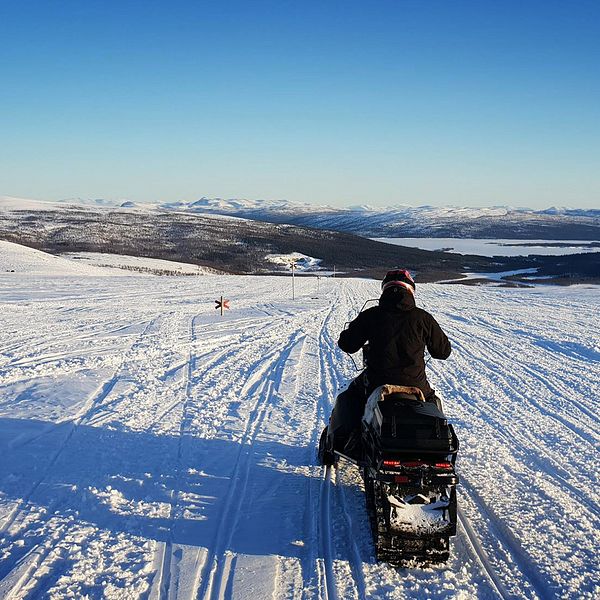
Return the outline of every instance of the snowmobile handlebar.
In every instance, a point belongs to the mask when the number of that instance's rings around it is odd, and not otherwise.
[[[367,305],[368,304],[372,302],[379,302],[379,301],[378,297],[377,299],[369,299],[365,301],[358,314],[360,314],[364,310]],[[344,330],[347,329],[347,328],[350,323],[350,321],[346,321],[344,324]]]

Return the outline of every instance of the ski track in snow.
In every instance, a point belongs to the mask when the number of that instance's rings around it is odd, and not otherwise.
[[[316,444],[339,389],[357,374],[351,362],[336,346],[337,335],[368,298],[378,297],[378,282],[340,279],[322,281],[320,297],[315,299],[312,279],[298,280],[298,299],[291,302],[288,278],[207,276],[189,279],[1,275],[0,296],[3,319],[0,342],[0,599],[74,597],[218,600],[263,598],[305,600],[432,598],[594,598],[600,595],[597,561],[599,513],[596,501],[600,376],[600,341],[594,325],[599,307],[598,288],[537,288],[530,290],[419,285],[417,302],[436,316],[453,341],[454,353],[447,362],[430,361],[428,372],[461,439],[459,459],[459,526],[447,566],[398,569],[375,563],[360,474],[348,463],[326,470],[316,465]],[[230,298],[232,309],[220,318],[212,301],[222,294]]]

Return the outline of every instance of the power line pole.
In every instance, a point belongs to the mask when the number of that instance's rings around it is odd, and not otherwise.
[[[290,266],[292,274],[292,300],[295,300],[295,275],[296,263],[296,259],[292,259],[290,262]]]

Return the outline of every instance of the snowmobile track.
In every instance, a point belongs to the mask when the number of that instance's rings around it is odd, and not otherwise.
[[[335,577],[333,566],[333,559],[331,525],[331,521],[330,517],[331,511],[331,488],[333,484],[331,470],[332,472],[332,466],[326,466],[321,483],[320,508],[320,546],[323,559],[323,571],[325,598],[327,600],[336,600],[338,599]]]
[[[184,436],[188,433],[187,430],[190,420],[188,417],[189,405],[191,400],[190,387],[192,364],[192,349],[195,338],[195,332],[194,325],[196,317],[195,316],[190,320],[189,331],[189,348],[187,362],[187,366],[184,371],[185,377],[185,381],[183,387],[185,392],[185,396],[183,400],[183,412],[180,427],[177,451],[177,464],[176,469],[175,484],[171,492],[169,517],[171,524],[168,534],[168,538],[162,547],[162,555],[160,563],[160,567],[157,575],[159,594],[159,598],[169,598],[169,593],[173,566],[176,561],[173,551],[174,520],[173,519],[176,510],[178,497],[181,484],[181,456],[183,440]],[[182,401],[181,400],[174,405],[179,405]]]
[[[487,554],[475,532],[471,524],[460,508],[458,506],[457,514],[459,523],[463,531],[465,539],[468,543],[473,554],[480,564],[489,581],[492,588],[501,599],[505,600],[510,600],[514,597],[504,586],[496,571],[489,561]]]
[[[512,447],[516,453],[517,448],[524,464],[533,472],[543,472],[554,480],[557,486],[567,494],[577,499],[586,510],[598,517],[600,513],[598,506],[593,502],[587,496],[568,481],[569,474],[556,464],[555,458],[548,452],[541,447],[537,447],[536,451],[543,455],[544,459],[531,452],[531,448],[523,440],[523,435],[527,438],[531,434],[522,434],[509,425],[502,424],[506,418],[495,409],[480,399],[477,403],[464,394],[461,390],[454,389],[452,399],[462,401],[469,406],[470,411],[476,412],[488,423],[492,423],[496,432],[495,436],[502,437],[505,441],[506,445]],[[557,471],[563,470],[564,475]],[[441,379],[447,379],[443,375]]]
[[[345,523],[347,535],[347,545],[350,549],[349,565],[356,585],[359,600],[366,600],[366,587],[364,579],[364,575],[362,569],[362,561],[358,547],[352,533],[353,533],[352,516],[347,506],[344,489],[343,485],[339,478],[339,467],[336,470],[336,488],[338,492],[339,503],[341,508]]]
[[[600,416],[592,401],[598,394],[600,348],[593,327],[598,309],[597,288],[580,287],[521,290],[423,285],[418,290],[453,341],[455,351],[446,363],[429,362],[428,372],[463,440],[458,530],[447,567],[398,569],[374,561],[356,470],[348,464],[331,473],[326,500],[323,469],[314,463],[316,441],[339,387],[358,374],[336,345],[337,332],[378,289],[376,281],[325,281],[330,293],[316,302],[302,297],[287,302],[287,278],[133,278],[124,286],[106,278],[101,287],[119,294],[101,294],[97,281],[6,278],[0,287],[0,301],[8,326],[1,331],[0,450],[6,449],[11,464],[0,464],[0,526],[7,525],[0,544],[0,599],[132,596],[149,600],[225,600],[255,598],[310,600],[374,597],[383,600],[434,598],[556,598],[590,600],[599,597],[595,536],[600,511],[593,501],[597,475],[592,464]],[[308,344],[288,357],[282,382],[263,388],[279,352],[297,331],[307,334]],[[220,320],[212,304],[223,288],[232,296],[234,309]],[[159,312],[162,318],[132,352],[132,348],[152,316]],[[189,347],[186,327],[196,315],[198,342]],[[209,593],[197,598],[208,576],[213,577]],[[262,409],[265,416],[254,436],[251,431]],[[273,515],[286,516],[285,527],[277,528]],[[232,524],[221,513],[227,501]],[[64,450],[50,467],[49,463],[64,442]],[[287,423],[290,428],[284,441],[280,434]],[[50,302],[34,300],[46,294]]]
[[[140,336],[123,355],[123,359],[111,377],[100,386],[96,391],[77,417],[71,420],[69,430],[63,440],[50,459],[42,475],[23,496],[6,518],[0,529],[0,535],[5,533],[12,525],[15,521],[22,508],[26,506],[36,491],[44,481],[55,464],[64,451],[79,426],[86,423],[88,418],[92,415],[96,409],[109,395],[117,383],[127,355],[146,334],[150,327],[159,317],[155,317],[155,319],[150,320]],[[42,435],[49,433],[65,423],[60,423],[44,432]],[[24,445],[31,440],[28,440],[21,445]]]
[[[251,397],[256,395],[257,399],[251,410],[251,416],[246,423],[246,428],[240,442],[240,446],[234,469],[230,479],[229,491],[224,501],[215,537],[201,570],[199,579],[200,586],[196,597],[200,600],[216,600],[222,598],[227,587],[228,577],[231,567],[232,554],[226,551],[230,545],[238,523],[248,482],[251,463],[250,459],[252,447],[259,431],[274,394],[275,386],[279,384],[285,364],[294,347],[306,338],[301,332],[295,332],[291,337],[272,363],[260,363],[255,371],[248,376],[250,387],[245,395]],[[268,379],[264,379],[266,372],[270,374]]]
[[[524,578],[528,581],[532,588],[540,599],[555,598],[555,591],[548,586],[541,573],[535,569],[533,561],[521,544],[503,522],[483,500],[479,495],[465,479],[464,475],[461,475],[461,483],[467,491],[471,499],[477,508],[479,513],[488,521],[490,530],[494,533],[495,537],[509,553]]]
[[[523,401],[531,404],[547,417],[554,420],[569,430],[574,434],[580,437],[582,441],[590,445],[592,450],[597,450],[597,446],[590,441],[590,437],[594,432],[585,432],[581,428],[550,409],[543,405],[534,398],[537,396],[532,394],[528,395],[521,394],[518,389],[512,391],[521,397]],[[570,390],[567,388],[560,389],[547,378],[543,376],[536,370],[524,364],[519,366],[531,377],[539,382],[547,388],[549,392],[556,396],[564,396],[568,397]],[[489,342],[481,342],[486,349],[487,356],[495,356],[498,363],[501,363],[503,356]],[[501,377],[507,386],[513,383],[504,376]]]
[[[332,480],[332,466],[327,466],[324,470],[320,483],[319,500],[318,543],[322,560],[320,567],[321,588],[327,600],[338,600],[335,575],[333,568],[331,513],[330,507]],[[320,379],[321,392],[318,404],[318,411],[321,415],[322,420],[318,419],[317,424],[317,432],[315,438],[315,448],[318,442],[320,426],[327,420],[333,401],[331,397],[332,389],[328,384],[331,380],[331,370],[326,364],[325,357],[329,355],[323,351],[323,342],[326,338],[328,322],[334,312],[330,311],[323,321],[320,334]]]
[[[328,600],[339,598],[336,577],[333,566],[334,562],[332,525],[331,518],[332,488],[337,488],[337,494],[347,528],[347,538],[350,542],[349,564],[354,586],[359,598],[366,598],[364,578],[362,571],[360,555],[356,546],[351,539],[352,531],[351,521],[343,497],[343,492],[338,484],[338,470],[328,466],[324,471],[320,484],[319,505],[319,543],[322,559],[322,575],[323,581],[322,588]],[[328,331],[328,325],[334,310],[330,310],[323,322],[320,335],[320,372],[321,392],[318,405],[315,443],[316,447],[321,428],[327,420],[339,387],[340,376],[338,364],[335,359],[338,350]],[[332,475],[332,469],[335,470],[335,479]]]
[[[123,354],[122,359],[112,376],[101,385],[79,413],[80,414],[69,420],[69,430],[47,464],[41,476],[22,497],[5,519],[0,529],[0,535],[6,533],[17,520],[23,509],[30,501],[50,473],[53,467],[65,450],[79,427],[87,423],[95,411],[110,394],[118,382],[120,373],[125,365],[127,357],[145,336],[150,329],[160,317],[159,315],[149,320],[143,331]],[[0,592],[8,588],[4,593],[4,598],[9,600],[20,598],[26,585],[31,592],[37,586],[38,580],[32,576],[60,544],[66,525],[62,525],[51,537],[34,544],[23,556],[18,558],[5,576],[0,581]],[[48,514],[52,514],[62,504],[60,496],[48,506]],[[66,422],[61,422],[36,436],[36,440],[55,430]],[[29,439],[16,447],[21,447],[34,440]]]

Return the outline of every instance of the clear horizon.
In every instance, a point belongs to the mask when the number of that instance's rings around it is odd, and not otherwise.
[[[127,3],[66,0],[57,5],[39,1],[0,5],[1,62],[0,71],[0,194],[56,201],[76,197],[143,202],[193,201],[203,196],[291,201],[321,205],[525,207],[537,210],[553,207],[600,208],[600,3],[584,0],[575,4],[552,1],[513,2],[347,2],[343,3],[227,2],[221,3],[136,1]]]
[[[498,204],[485,206],[481,205],[435,204],[401,204],[377,205],[366,203],[358,204],[306,203],[299,201],[291,201],[284,198],[252,198],[213,196],[202,195],[192,199],[181,199],[160,201],[142,200],[134,200],[130,198],[71,197],[67,198],[33,198],[0,193],[0,198],[10,198],[23,201],[67,203],[71,202],[75,204],[80,203],[87,204],[100,203],[116,204],[130,202],[137,204],[148,204],[193,203],[203,199],[230,201],[267,202],[287,202],[295,204],[309,204],[318,208],[327,206],[338,209],[347,209],[366,207],[375,209],[426,208],[430,207],[439,208],[455,208],[492,209],[524,210],[541,211],[553,209],[580,210],[593,210],[600,211],[600,207],[592,206],[558,205],[539,207],[535,207],[519,205]]]

